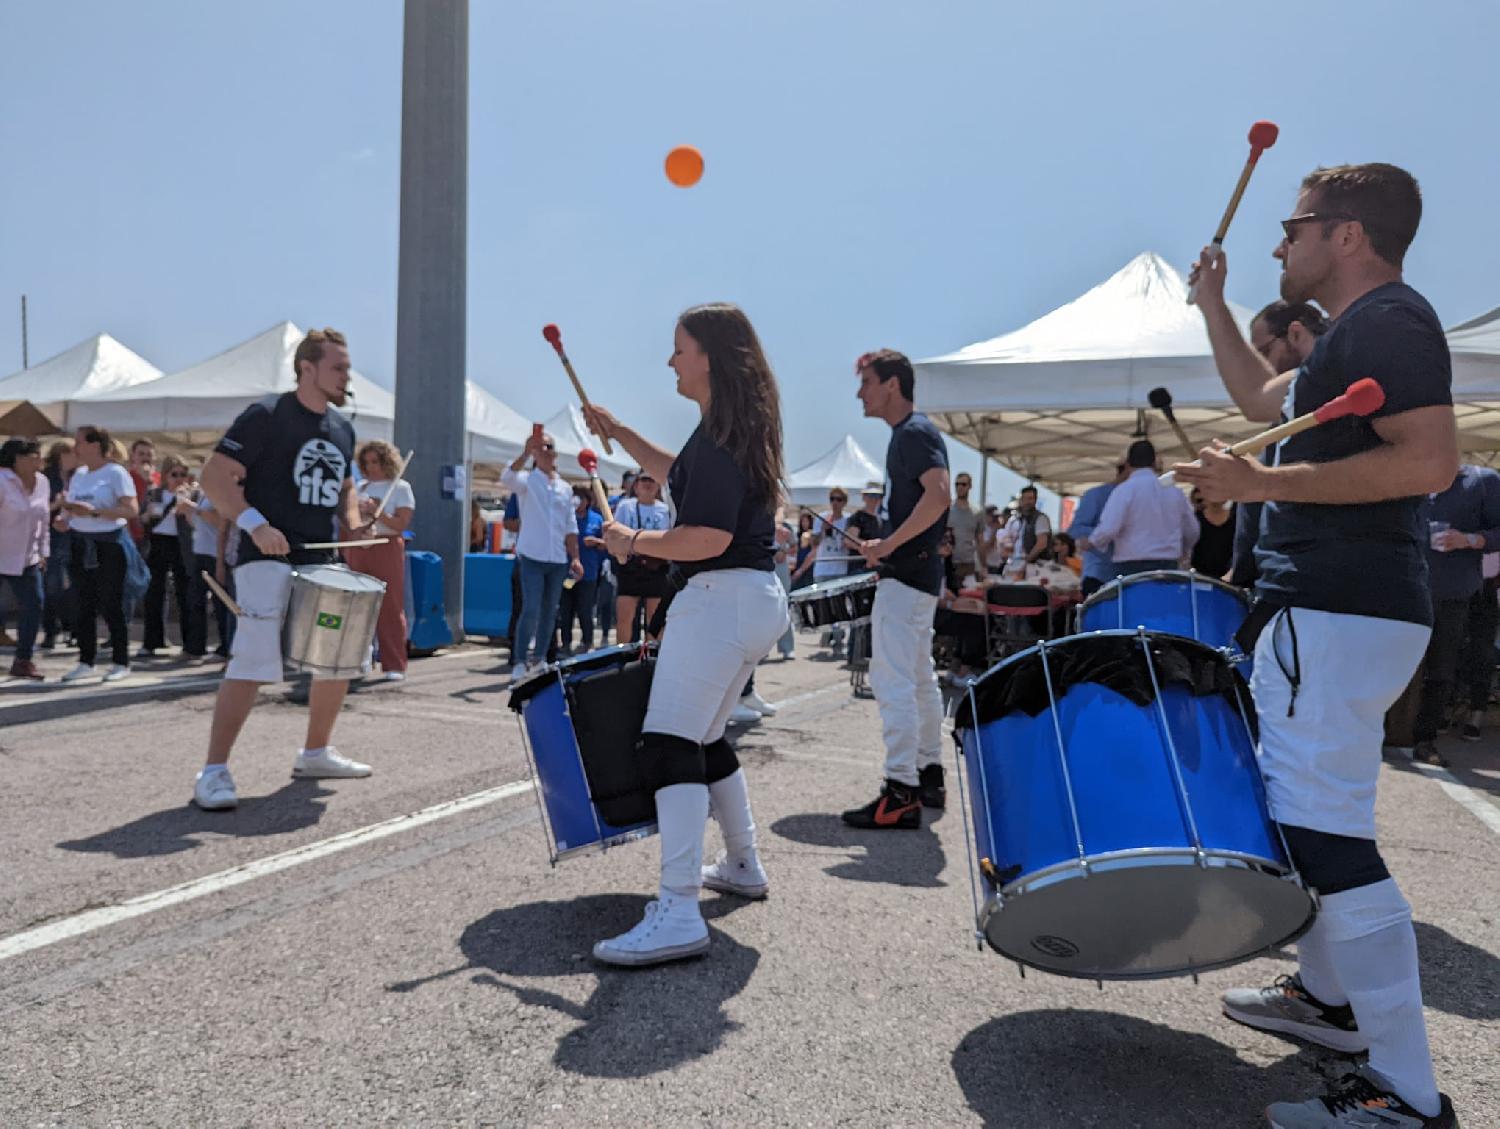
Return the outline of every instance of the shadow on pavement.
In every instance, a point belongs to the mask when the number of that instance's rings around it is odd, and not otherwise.
[[[1437,926],[1417,920],[1414,924],[1419,951],[1424,1005],[1460,1017],[1483,1021],[1500,1020],[1500,956],[1458,939]]]
[[[848,827],[837,814],[815,813],[787,816],[775,822],[770,829],[773,835],[799,843],[849,851],[849,859],[824,869],[826,874],[847,880],[882,883],[907,887],[941,887],[947,885],[939,877],[945,865],[945,856],[940,840],[930,828],[944,813],[923,809],[923,827],[917,831],[863,830]]]
[[[267,796],[242,798],[237,809],[220,812],[205,812],[186,802],[148,815],[84,839],[58,842],[58,848],[80,852],[109,854],[120,859],[140,858],[173,854],[203,846],[202,834],[248,837],[282,834],[304,829],[318,823],[325,812],[325,798],[335,794],[318,780],[296,779]],[[190,793],[192,782],[185,782],[184,791]]]
[[[1469,762],[1469,750],[1440,742],[1439,750],[1449,761],[1447,770],[1458,782],[1475,791],[1494,797],[1500,797],[1500,780],[1476,770],[1476,766]],[[1432,776],[1428,770],[1412,761],[1409,757],[1387,751],[1384,755],[1384,763],[1394,769],[1411,775]]]
[[[1123,1015],[1093,1010],[1049,1009],[1006,1015],[968,1032],[952,1056],[952,1067],[969,1105],[989,1126],[1073,1129],[1080,1126],[1205,1129],[1263,1124],[1261,1110],[1275,1100],[1302,1100],[1324,1092],[1327,1084],[1349,1069],[1347,1059],[1330,1057],[1326,1075],[1320,1073],[1318,1056],[1306,1049],[1264,1068],[1242,1060],[1232,1048],[1212,1038]]]
[[[472,971],[471,982],[511,991],[524,1004],[557,1010],[582,1024],[560,1039],[553,1061],[563,1070],[592,1077],[631,1078],[657,1073],[716,1051],[725,1036],[738,1026],[726,1016],[722,1006],[745,988],[759,963],[759,953],[713,928],[711,922],[749,904],[739,899],[723,897],[702,902],[703,915],[710,923],[711,947],[706,957],[686,962],[690,968],[667,965],[638,969],[617,969],[594,962],[590,953],[594,942],[626,931],[640,920],[645,900],[638,895],[608,894],[526,904],[495,911],[466,927],[457,943],[468,964],[427,977],[388,985],[388,992],[408,992],[434,981]],[[571,976],[586,975],[598,979],[593,994],[582,1006],[525,979]]]

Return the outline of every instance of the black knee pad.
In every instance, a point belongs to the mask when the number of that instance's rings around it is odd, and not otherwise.
[[[705,753],[702,744],[672,735],[646,731],[640,738],[639,750],[645,772],[654,790],[676,784],[707,784]]]
[[[1330,895],[1387,880],[1390,876],[1374,840],[1345,836],[1282,824],[1281,828],[1293,861],[1305,883],[1324,895]]]
[[[740,766],[735,751],[726,738],[722,737],[716,741],[704,746],[706,774],[706,783],[711,784],[728,777],[738,770]]]

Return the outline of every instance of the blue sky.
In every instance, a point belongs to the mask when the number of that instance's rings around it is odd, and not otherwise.
[[[554,412],[570,392],[538,329],[555,320],[592,395],[669,443],[684,438],[694,419],[664,365],[676,313],[695,301],[733,299],[752,314],[783,384],[789,462],[809,462],[850,430],[879,460],[886,431],[859,417],[850,362],[861,350],[887,344],[921,358],[1010,330],[1075,296],[1148,248],[1185,267],[1211,233],[1242,160],[1248,123],[1264,116],[1281,124],[1229,236],[1230,296],[1254,308],[1275,295],[1275,220],[1289,213],[1299,176],[1317,164],[1380,159],[1406,165],[1422,180],[1428,209],[1407,272],[1449,325],[1500,304],[1500,149],[1491,143],[1500,90],[1500,4],[1473,2],[1062,2],[1028,5],[960,0],[562,0],[525,4],[473,0],[471,15],[469,376],[537,419]],[[402,5],[392,0],[259,0],[255,3],[0,1],[0,373],[20,367],[18,295],[29,294],[34,362],[105,329],[171,372],[285,319],[346,329],[359,368],[385,385],[394,381]],[[687,141],[704,151],[708,172],[696,189],[673,189],[661,173],[666,150]]]

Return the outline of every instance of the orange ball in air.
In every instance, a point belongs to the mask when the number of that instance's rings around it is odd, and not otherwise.
[[[696,147],[688,145],[674,147],[668,154],[665,161],[666,176],[673,185],[684,188],[694,186],[701,178],[704,171],[704,160],[702,154]]]

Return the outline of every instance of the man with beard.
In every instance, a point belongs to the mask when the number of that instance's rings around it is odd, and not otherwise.
[[[205,811],[236,808],[238,798],[227,765],[233,745],[256,700],[260,683],[279,682],[284,674],[281,635],[291,591],[293,565],[333,563],[337,557],[330,551],[301,549],[300,544],[335,541],[337,518],[359,538],[374,529],[361,522],[351,473],[355,434],[348,420],[335,409],[346,402],[351,368],[346,340],[340,332],[328,329],[310,331],[294,352],[295,390],[251,404],[232,424],[204,466],[202,485],[217,511],[239,531],[239,563],[234,572],[236,598],[242,609],[214,712],[206,764],[195,782],[193,802]],[[372,769],[341,755],[328,743],[348,686],[348,681],[315,678],[311,687],[306,741],[293,760],[293,777],[366,777]]]
[[[1384,405],[1369,417],[1344,417],[1281,441],[1270,466],[1228,454],[1221,444],[1202,450],[1200,465],[1178,465],[1176,475],[1212,500],[1264,503],[1250,634],[1260,624],[1252,683],[1268,802],[1303,879],[1320,893],[1320,912],[1297,944],[1299,971],[1263,989],[1233,989],[1222,998],[1229,1018],[1350,1053],[1369,1048],[1368,1064],[1343,1077],[1327,1097],[1269,1106],[1268,1119],[1282,1129],[1440,1129],[1457,1125],[1451,1102],[1437,1090],[1427,1039],[1412,914],[1376,848],[1374,811],[1385,713],[1411,678],[1428,644],[1433,615],[1419,515],[1421,496],[1446,489],[1459,469],[1449,351],[1438,317],[1426,300],[1402,280],[1402,261],[1422,216],[1420,191],[1412,175],[1389,164],[1365,164],[1316,170],[1307,176],[1274,255],[1282,263],[1281,296],[1288,302],[1316,301],[1330,316],[1330,327],[1296,371],[1279,373],[1242,337],[1224,301],[1225,259],[1206,247],[1193,274],[1220,375],[1241,412],[1255,422],[1302,416],[1344,392],[1354,381],[1371,376],[1385,389]]]

